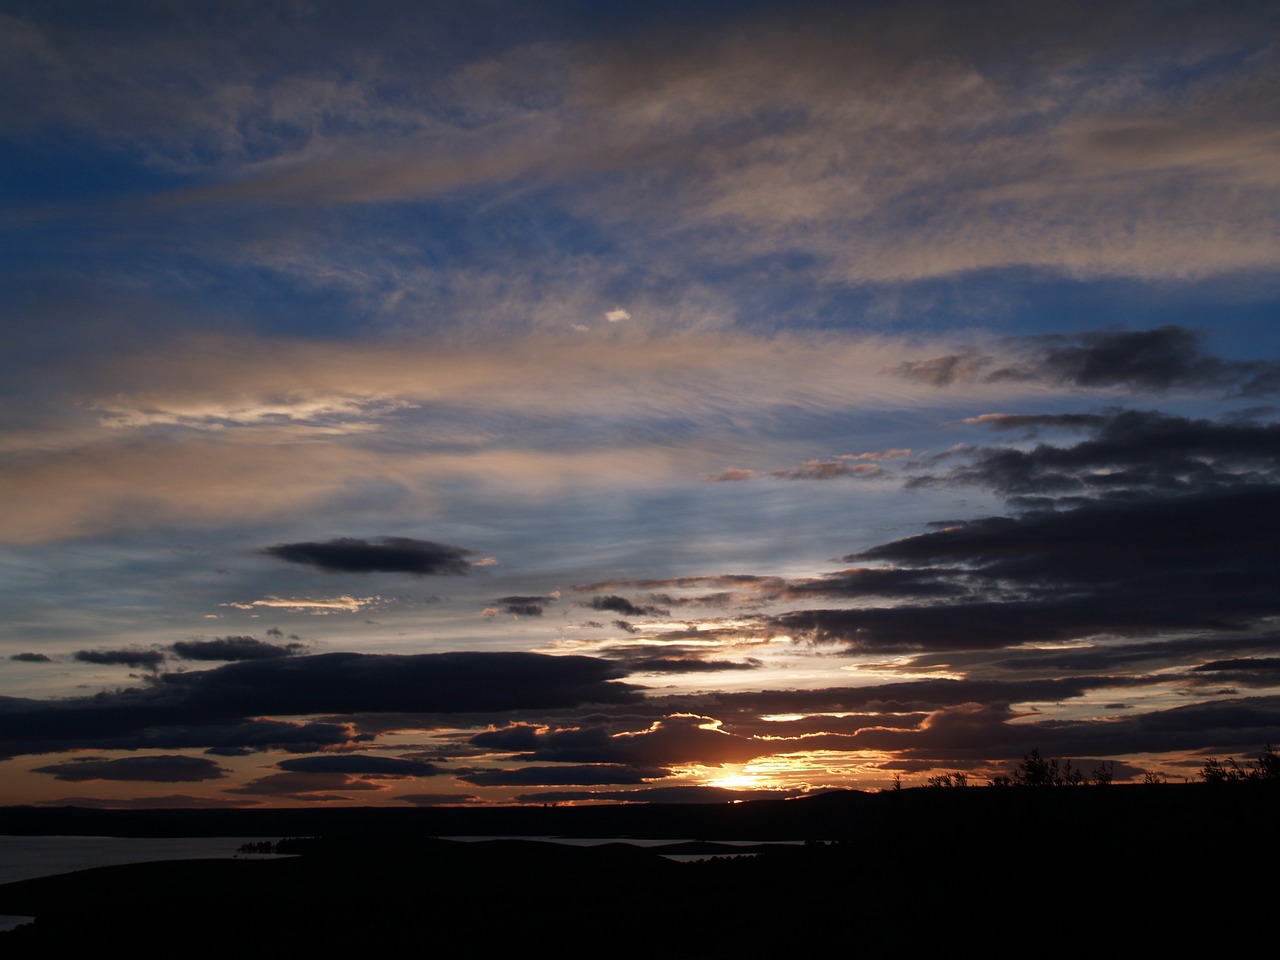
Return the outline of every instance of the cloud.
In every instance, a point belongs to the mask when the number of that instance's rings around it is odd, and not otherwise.
[[[174,654],[183,659],[203,661],[230,661],[268,659],[298,655],[305,647],[300,643],[277,645],[264,642],[248,636],[228,636],[206,641],[177,641],[170,647]]]
[[[777,478],[796,480],[825,480],[846,477],[873,477],[880,473],[880,468],[874,464],[852,464],[842,461],[808,460],[798,468],[790,470],[775,471],[771,474]]]
[[[52,662],[51,658],[44,654],[29,652],[21,652],[23,653],[14,654],[9,657],[11,661],[35,663],[43,663]]]
[[[149,670],[157,670],[164,661],[166,655],[160,650],[145,650],[137,648],[112,650],[82,650],[75,653],[74,658],[81,662],[105,665],[120,665]]]
[[[275,608],[324,615],[337,612],[356,612],[382,602],[382,597],[354,597],[347,595],[333,597],[286,597],[270,596],[247,603],[231,602],[224,605],[238,609],[251,610],[258,607]]]
[[[638,784],[670,776],[672,771],[661,767],[639,767],[616,764],[593,764],[581,765],[565,764],[552,766],[533,766],[510,769],[493,769],[475,770],[459,774],[457,780],[479,786],[578,785]]]
[[[1187,328],[1169,325],[1146,331],[1088,331],[1067,335],[1041,335],[1007,340],[1004,345],[1013,355],[986,354],[975,349],[921,361],[909,360],[896,367],[897,375],[937,387],[947,387],[959,383],[1038,382],[1092,389],[1121,389],[1137,392],[1181,390],[1224,390],[1234,396],[1262,396],[1280,391],[1280,362],[1269,360],[1227,360],[1206,352],[1203,334]]]
[[[215,762],[203,758],[174,755],[125,757],[111,760],[99,758],[85,758],[34,768],[34,772],[53,775],[58,780],[78,782],[94,780],[164,782],[194,782],[224,778],[226,771]]]
[[[340,653],[234,663],[208,671],[162,674],[153,688],[155,699],[222,716],[252,713],[282,715],[371,711],[397,711],[440,713],[576,706],[586,702],[621,703],[635,699],[631,686],[618,682],[624,671],[604,661],[580,656],[549,656],[523,652],[500,653],[460,652],[410,655],[375,655]]]
[[[22,188],[5,220],[29,263],[11,275],[10,404],[0,404],[1,532],[15,544],[81,537],[56,600],[33,590],[29,636],[51,636],[71,589],[107,625],[154,591],[138,553],[159,542],[193,544],[175,570],[195,604],[237,620],[403,606],[407,600],[307,592],[316,572],[464,575],[492,559],[458,546],[400,537],[308,541],[320,513],[356,531],[499,531],[512,585],[493,586],[497,568],[415,634],[393,608],[367,640],[378,650],[494,641],[502,631],[473,615],[492,596],[497,615],[543,616],[554,578],[617,577],[572,607],[613,627],[523,620],[499,644],[599,650],[596,658],[302,656],[300,645],[232,636],[138,649],[83,651],[70,673],[87,679],[86,663],[161,671],[164,656],[214,665],[91,696],[0,700],[0,751],[115,750],[306,753],[259,790],[311,798],[371,790],[372,741],[399,723],[408,736],[459,744],[486,723],[536,722],[523,749],[705,758],[787,750],[907,749],[980,758],[1022,753],[1028,735],[1097,745],[1152,702],[1268,683],[1277,604],[1268,518],[1277,514],[1277,428],[1263,411],[1214,422],[1187,414],[1193,400],[1274,396],[1280,367],[1255,337],[1280,255],[1274,3],[1038,5],[982,0],[963,9],[940,3],[713,7],[678,21],[631,7],[591,22],[499,2],[478,32],[448,9],[400,5],[374,21],[329,5],[288,18],[273,9],[131,17],[128,28],[31,3],[5,20],[0,125]],[[1168,316],[1201,317],[1226,288],[1242,309],[1212,332],[1253,352],[1229,357],[1187,326],[1081,331],[1093,309],[1135,317],[1178,299]],[[1008,326],[1011,309],[1029,331],[1067,315],[1068,333],[997,340],[903,339],[944,321]],[[1082,409],[1103,394],[1170,394],[1180,414]],[[153,624],[103,633],[102,645],[148,644],[171,618],[172,590]],[[935,458],[938,422],[985,431],[980,442]],[[850,688],[715,693],[717,687],[814,685],[826,670],[848,671]],[[269,546],[256,584],[228,558],[247,543]],[[747,708],[842,713],[766,723]],[[945,497],[948,525],[904,528]],[[1100,676],[1055,685],[1039,675],[1063,666]],[[124,535],[135,546],[114,575],[99,578]],[[653,633],[644,618],[700,616],[718,615]],[[1167,719],[1230,725],[1227,708]],[[890,470],[910,471],[910,499],[889,491]],[[201,555],[226,572],[216,589],[197,570]],[[896,686],[879,679],[923,674],[958,679]],[[1268,729],[1266,703],[1252,702],[1253,731]],[[777,576],[715,575],[751,563]],[[848,553],[820,577],[813,558]],[[20,670],[45,685],[67,671]]]
[[[1158,635],[1168,631],[1249,631],[1280,612],[1273,588],[1271,545],[1257,519],[1280,511],[1280,485],[1245,484],[1188,495],[1084,502],[1072,509],[1032,512],[1015,518],[987,517],[874,547],[845,559],[890,563],[922,573],[922,582],[951,579],[968,595],[941,604],[924,595],[916,602],[890,606],[792,611],[765,620],[771,630],[820,643],[839,643],[857,651],[993,649],[1027,643]]]
[[[346,792],[376,791],[385,790],[386,786],[338,772],[308,773],[286,772],[259,777],[240,786],[227,788],[225,792],[237,794],[269,796],[302,800],[310,802],[325,802],[347,800]]]
[[[516,616],[538,617],[543,614],[545,606],[558,600],[559,596],[558,592],[550,595],[515,595],[498,598],[495,602],[501,606],[501,612]]]
[[[608,595],[601,597],[595,597],[587,604],[591,609],[618,613],[628,617],[667,616],[669,611],[653,606],[638,606],[620,595]]]
[[[340,723],[293,725],[263,719],[276,716],[394,712],[455,714],[574,707],[589,703],[619,704],[637,701],[640,693],[620,680],[625,668],[604,660],[578,656],[549,656],[537,654],[461,652],[411,655],[373,655],[341,653],[241,661],[208,670],[162,674],[146,685],[91,697],[44,701],[0,698],[0,755],[41,752],[107,743],[131,749],[176,740],[190,746],[255,747],[272,743],[309,743],[308,750],[353,739],[351,727]]]
[[[707,717],[688,715],[671,715],[655,721],[644,730],[612,733],[603,725],[559,730],[543,730],[518,727],[477,734],[468,741],[474,745],[520,752],[515,759],[564,763],[605,763],[663,767],[681,763],[716,765],[728,762],[746,762],[759,756],[779,752],[779,745],[735,735],[720,729],[719,722]]]
[[[707,673],[729,671],[756,670],[764,666],[763,661],[753,658],[749,658],[743,661],[732,661],[704,659],[697,655],[673,656],[652,656],[634,650],[610,652],[610,658],[626,664],[629,672],[633,674],[654,673]]]
[[[971,383],[978,379],[980,372],[994,363],[993,358],[979,354],[973,350],[962,353],[954,354],[923,360],[907,360],[896,367],[894,372],[904,378],[917,381],[935,387],[948,387],[958,383]]]
[[[810,459],[794,469],[771,471],[769,475],[780,479],[797,480],[826,480],[844,477],[875,477],[881,473],[881,469],[875,461],[900,458],[910,454],[910,449],[894,449],[878,452],[868,452],[855,455],[843,455],[831,460]],[[706,476],[708,482],[730,482],[751,480],[758,475],[754,470],[742,468],[729,468],[719,473]],[[850,461],[872,461],[856,463]]]
[[[305,542],[275,545],[264,549],[266,553],[288,562],[314,566],[331,573],[354,573],[391,572],[418,575],[461,575],[470,571],[470,563],[464,558],[473,555],[474,551],[427,541],[401,537],[383,537],[372,541],[349,538],[342,538],[324,542]]]
[[[1088,692],[1136,685],[1139,680],[1125,677],[1061,677],[1011,680],[933,678],[873,684],[860,687],[834,687],[805,690],[767,690],[716,694],[704,700],[705,708],[735,726],[741,721],[753,722],[760,714],[846,714],[858,711],[876,711],[892,714],[917,713],[974,702],[1009,704],[1062,701],[1082,697]]]
[[[1206,353],[1201,334],[1173,325],[1145,331],[1095,331],[1066,336],[1039,337],[1028,342],[1033,354],[1025,366],[993,370],[989,379],[1041,379],[1087,387],[1124,387],[1137,390],[1167,390],[1177,388],[1230,388],[1244,396],[1280,391],[1280,361],[1227,361]]]
[[[821,577],[778,582],[771,591],[762,592],[762,596],[772,599],[800,599],[817,596],[846,597],[864,597],[877,596],[901,598],[962,596],[971,592],[972,588],[966,581],[964,569],[954,568],[905,569],[867,566],[839,571]]]
[[[203,748],[210,755],[230,757],[271,750],[295,753],[349,745],[362,739],[350,722],[296,722],[264,718],[223,720],[191,718],[175,721],[158,710],[135,709],[129,703],[111,702],[109,694],[90,699],[48,702],[0,698],[0,756],[47,753],[76,749],[118,750]],[[26,729],[17,729],[12,717],[25,716]]]
[[[332,754],[326,755],[285,759],[276,766],[285,771],[295,773],[314,773],[345,774],[377,778],[422,777],[435,776],[445,772],[441,767],[425,761],[381,756],[350,754]]]
[[[11,20],[11,33],[40,39],[15,45],[8,81],[23,92],[22,106],[4,114],[11,138],[46,148],[52,131],[66,131],[180,178],[180,187],[148,205],[158,211],[294,206],[342,211],[395,201],[490,195],[591,224],[612,245],[644,250],[663,268],[689,260],[756,265],[771,256],[806,265],[822,280],[886,283],[1004,267],[1032,267],[1070,276],[1202,277],[1275,267],[1276,144],[1269,88],[1276,55],[1262,41],[1277,17],[1266,3],[1039,7],[989,0],[958,10],[943,3],[712,12],[673,31],[636,12],[618,12],[607,35],[570,31],[556,12],[520,17],[522,36],[478,37],[438,10],[406,10],[354,31],[340,10],[289,21],[288,43],[262,48],[283,26],[270,12],[192,26],[142,18],[125,37],[95,22],[72,23],[37,10]],[[315,266],[315,275],[361,274],[348,264]],[[1003,43],[993,41],[978,24],[1001,22]],[[616,300],[607,286],[590,313]]]
[[[919,403],[929,391],[904,396],[903,380],[886,371],[925,348],[868,336],[833,335],[812,340],[782,334],[771,337],[697,331],[678,335],[639,333],[626,346],[627,364],[614,363],[619,344],[571,341],[541,333],[504,338],[498,346],[466,340],[444,353],[418,342],[361,346],[279,338],[169,338],[148,347],[105,346],[91,358],[44,365],[40,382],[71,385],[57,396],[58,417],[13,414],[21,421],[0,434],[0,449],[18,455],[6,470],[11,494],[0,506],[0,529],[10,542],[32,542],[170,525],[204,526],[277,521],[363,502],[371,489],[395,490],[400,509],[438,510],[443,492],[465,483],[502,496],[593,487],[634,488],[710,475],[724,459],[725,410],[737,421],[753,421],[797,409],[838,410]],[[352,393],[400,403],[380,408],[375,432],[315,435],[311,426],[295,421],[231,424],[210,432],[163,425],[104,426],[83,414],[102,397],[151,412],[237,403],[278,393],[322,399]],[[394,539],[343,541],[283,543],[274,547],[322,570],[321,556],[347,571],[364,544],[368,565],[408,563],[395,559]],[[421,546],[425,571],[463,572],[483,559],[449,545]],[[635,457],[635,442],[620,442],[618,430],[633,430],[651,456]],[[981,388],[992,399],[1026,388],[995,383]],[[663,425],[677,425],[683,440],[664,437]],[[572,427],[573,443],[566,445],[565,424]]]
[[[1159,674],[1166,680],[1181,683],[1197,683],[1196,673],[1206,659],[1230,656],[1235,660],[1248,660],[1250,654],[1264,654],[1273,651],[1277,638],[1272,632],[1238,631],[1203,636],[1181,636],[1160,639],[1140,638],[1133,642],[1090,642],[1068,646],[1012,650],[1005,656],[975,655],[958,657],[954,652],[921,653],[902,664],[905,669],[927,671],[943,666],[953,669],[963,669],[968,676],[1068,672],[1078,675],[1088,672],[1104,674],[1127,671],[1136,677]],[[1205,682],[1212,675],[1202,675]]]
[[[985,706],[974,703],[939,710],[914,731],[868,731],[858,736],[866,748],[895,751],[905,759],[927,758],[937,761],[960,758],[979,759],[1001,754],[1016,758],[1037,744],[1043,754],[1070,757],[1101,757],[1180,752],[1195,754],[1204,750],[1206,744],[1218,744],[1224,750],[1256,749],[1257,744],[1271,742],[1280,730],[1280,701],[1275,697],[1257,697],[1205,702],[1124,717],[1077,720],[1040,720],[1018,716],[1001,705]]]
[[[1197,420],[1151,411],[1113,410],[1103,414],[1065,418],[1059,415],[1013,417],[1002,415],[979,418],[981,425],[1003,429],[1034,429],[1059,426],[1093,429],[1094,436],[1069,447],[1040,444],[1030,449],[1011,447],[959,449],[934,460],[935,466],[954,460],[967,461],[942,473],[916,475],[911,485],[966,484],[988,487],[1006,496],[1038,497],[1055,496],[1097,497],[1127,494],[1171,494],[1275,482],[1280,478],[1280,424],[1236,420],[1223,422]]]

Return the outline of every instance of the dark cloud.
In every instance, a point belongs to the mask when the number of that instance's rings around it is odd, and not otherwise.
[[[1225,684],[1242,687],[1268,688],[1280,686],[1280,658],[1262,658],[1238,657],[1232,659],[1213,661],[1198,665],[1193,670],[1192,680],[1196,685],[1215,687]]]
[[[387,572],[421,575],[459,575],[468,573],[472,566],[466,557],[474,555],[474,551],[429,541],[398,537],[384,537],[371,540],[344,538],[321,542],[304,542],[281,544],[265,548],[264,552],[288,562],[314,566],[329,572],[354,573]]]
[[[518,722],[505,727],[486,731],[470,738],[470,743],[487,749],[513,752],[533,749],[537,744],[542,728],[537,724]]]
[[[672,771],[661,767],[639,767],[617,764],[603,764],[534,766],[511,769],[487,769],[470,771],[457,777],[461,781],[478,786],[581,785],[579,786],[639,784],[670,776]]]
[[[901,365],[894,371],[901,376],[943,388],[958,382],[1038,381],[1088,388],[1116,388],[1134,391],[1166,391],[1176,389],[1214,389],[1240,396],[1256,396],[1280,392],[1280,361],[1236,361],[1219,358],[1205,351],[1202,335],[1192,330],[1172,325],[1144,331],[1091,331],[1068,335],[1045,335],[1009,340],[1006,344],[1018,355],[1015,361],[999,366],[996,357],[973,350]]]
[[[1024,363],[995,370],[986,376],[988,381],[1042,379],[1086,387],[1121,387],[1138,390],[1166,390],[1178,388],[1225,388],[1244,396],[1275,392],[1280,386],[1280,363],[1269,361],[1227,361],[1205,352],[1202,335],[1186,328],[1167,326],[1145,331],[1092,331],[1066,336],[1058,335],[1038,337],[1027,340],[1029,357]]]
[[[502,608],[504,612],[514,616],[521,616],[534,617],[541,616],[544,611],[543,607],[536,604],[507,604]]]
[[[1099,758],[1168,753],[1204,755],[1215,750],[1238,752],[1280,739],[1280,697],[1273,696],[1216,701],[1126,716],[1101,716],[1080,720],[1036,719],[1034,712],[1011,706],[1023,698],[998,696],[983,699],[981,686],[959,681],[955,690],[979,695],[935,709],[922,716],[901,716],[889,723],[859,723],[846,735],[823,733],[780,741],[785,745],[802,744],[805,749],[869,750],[893,753],[893,768],[925,770],[952,764],[970,769],[982,769],[993,759],[1017,759],[1036,747],[1046,756]],[[900,705],[884,701],[878,709],[891,710]],[[1138,678],[1128,678],[1131,686],[1143,682]],[[800,729],[787,724],[782,733]],[[813,717],[815,726],[828,718]]]
[[[594,598],[587,605],[594,610],[618,613],[626,617],[663,616],[669,615],[669,611],[655,606],[640,606],[619,595],[608,595]]]
[[[530,596],[517,595],[498,598],[496,603],[500,605],[502,612],[516,616],[541,616],[546,605],[555,602],[559,597],[548,595],[540,595]]]
[[[886,592],[919,590],[916,601],[889,606],[795,611],[766,621],[772,630],[861,649],[969,650],[1016,646],[1027,642],[1152,637],[1172,632],[1207,631],[1247,637],[1280,612],[1274,585],[1273,537],[1263,519],[1280,514],[1280,425],[1239,420],[1213,423],[1148,412],[1112,411],[1083,416],[988,416],[979,421],[1000,430],[1085,429],[1095,436],[1065,448],[1041,443],[1032,448],[981,448],[960,454],[966,462],[944,474],[916,481],[986,485],[1025,504],[1069,492],[1056,509],[1034,509],[1015,517],[986,517],[881,545],[844,559],[884,564]],[[1116,667],[1124,656],[1141,656],[1131,645],[1025,655],[1028,659],[1057,657],[1078,665],[1091,658],[1101,670]],[[838,575],[787,586],[788,595],[825,591],[824,582],[855,588],[876,577]]]
[[[1007,600],[915,606],[906,605],[876,608],[803,610],[768,619],[773,631],[818,644],[841,643],[851,651],[882,652],[929,649],[950,650],[996,649],[1025,643],[1062,641],[1100,635],[1143,635],[1166,628],[1214,626],[1229,628],[1238,625],[1230,621],[1215,621],[1211,613],[1193,610],[1117,609],[1102,598],[1090,597],[1053,600]]]
[[[727,762],[745,762],[762,755],[780,752],[779,744],[735,735],[719,729],[716,721],[705,716],[675,715],[658,719],[641,731],[613,732],[603,725],[550,730],[521,726],[479,734],[469,739],[472,744],[503,750],[520,751],[516,759],[565,763],[612,763],[633,766],[667,766],[679,763],[697,763],[717,765]]]
[[[231,661],[279,658],[298,655],[305,647],[300,643],[278,645],[267,643],[248,636],[228,636],[206,641],[182,641],[174,643],[171,648],[174,654],[183,659],[203,661]]]
[[[251,713],[286,715],[364,711],[463,712],[575,706],[584,702],[623,703],[637,696],[629,686],[616,682],[625,672],[606,661],[580,656],[550,656],[524,652],[498,653],[458,652],[414,655],[374,655],[339,653],[229,664],[211,671],[161,675],[153,688],[161,699],[175,697],[191,708],[237,715]]]
[[[923,712],[886,712],[849,713],[836,716],[825,714],[781,720],[769,719],[734,718],[731,729],[738,733],[787,739],[806,738],[818,747],[834,742],[848,746],[849,740],[833,740],[822,735],[835,735],[839,738],[846,738],[862,730],[871,728],[906,729],[918,728],[929,715]]]
[[[726,671],[754,670],[763,666],[763,662],[750,657],[743,661],[731,661],[703,659],[696,655],[678,656],[647,656],[633,652],[616,654],[612,657],[625,663],[630,673],[706,673]]]
[[[756,588],[762,586],[768,587],[784,583],[783,578],[744,574],[724,574],[694,576],[660,579],[614,580],[601,581],[575,586],[574,590],[585,593],[612,591],[627,588],[646,590],[659,590],[712,587],[722,587],[735,589]]]
[[[1128,677],[1070,677],[1012,680],[931,678],[853,687],[837,687],[808,690],[771,690],[713,694],[692,702],[735,726],[742,717],[751,720],[762,714],[838,714],[859,711],[906,714],[926,711],[973,702],[992,702],[1010,704],[1033,702],[1055,702],[1081,697],[1092,691],[1135,685],[1146,681]]]
[[[1002,652],[1002,656],[939,654],[924,654],[903,662],[905,669],[927,671],[947,667],[965,670],[971,676],[981,673],[1067,672],[1076,675],[1094,671],[1101,673],[1123,671],[1136,673],[1161,671],[1167,674],[1179,668],[1193,672],[1208,658],[1233,657],[1237,660],[1248,659],[1248,654],[1273,652],[1280,639],[1275,633],[1233,632],[1201,637],[1143,638],[1133,642],[1114,642],[1048,649],[1029,648]]]
[[[102,665],[116,665],[149,670],[156,670],[164,662],[165,654],[158,650],[147,650],[132,648],[113,650],[84,650],[75,652],[74,657],[78,661]]]
[[[255,729],[260,717],[371,712],[456,713],[575,707],[586,703],[619,704],[639,700],[639,692],[619,681],[626,669],[604,660],[577,656],[551,656],[529,653],[459,653],[400,656],[345,653],[235,662],[211,670],[163,674],[146,685],[85,698],[43,701],[0,698],[0,752],[9,755],[106,743],[138,747],[177,737],[189,744],[228,747],[257,745],[243,742],[252,733],[277,743],[290,729],[305,738],[306,728]],[[323,724],[311,728],[333,740],[352,740],[350,726]]]
[[[1253,671],[1280,672],[1280,658],[1237,658],[1233,659],[1208,662],[1197,666],[1194,670],[1201,671],[1236,671],[1245,669]]]
[[[1220,615],[1228,617],[1234,607],[1245,621],[1273,607],[1262,592],[1270,571],[1270,531],[1262,521],[1280,507],[1280,487],[1248,487],[1136,502],[1093,502],[1070,510],[1037,512],[1014,518],[986,518],[874,547],[856,556],[865,559],[926,566],[961,563],[969,567],[965,575],[992,588],[1002,583],[1018,583],[1031,595],[1057,597],[1060,584],[1091,587],[1114,596],[1114,590],[1126,586],[1147,595],[1178,584],[1194,590],[1199,601],[1209,600],[1226,586],[1233,590]]]
[[[175,755],[128,757],[119,759],[85,758],[34,768],[34,772],[50,774],[59,780],[78,782],[94,780],[163,782],[195,782],[225,777],[225,770],[215,762],[204,758]]]
[[[953,568],[915,569],[864,567],[839,571],[820,578],[788,581],[780,584],[772,591],[771,599],[801,599],[814,596],[851,597],[883,596],[900,598],[913,597],[941,597],[962,595],[970,591],[964,580],[965,570]]]
[[[45,663],[52,662],[51,658],[43,654],[31,652],[24,652],[12,655],[8,658],[12,661],[34,663]]]
[[[1194,420],[1156,412],[1120,410],[1088,418],[1096,436],[1068,447],[1040,444],[1031,449],[976,447],[948,454],[934,462],[940,464],[958,459],[964,462],[943,473],[916,476],[909,485],[970,485],[986,487],[1009,497],[1107,497],[1181,493],[1249,483],[1275,483],[1280,481],[1280,423]],[[978,418],[978,422],[994,427],[1031,429],[1056,425],[1060,417],[1006,417],[1002,415]]]
[[[956,707],[937,714],[924,724],[918,734],[908,733],[896,739],[888,735],[877,736],[878,748],[898,750],[906,757],[995,756],[1017,757],[1037,746],[1044,755],[1106,757],[1179,752],[1203,755],[1212,749],[1238,752],[1280,739],[1280,696],[1211,701],[1125,717],[1110,717],[1088,720],[1043,720],[1031,722],[1000,707]]]
[[[383,785],[338,772],[304,773],[286,772],[260,777],[241,786],[227,789],[228,793],[282,797],[313,802],[326,802],[352,799],[344,792],[379,791],[388,789]]]
[[[169,723],[161,710],[141,709],[107,693],[94,698],[46,703],[38,701],[0,699],[0,728],[5,734],[0,740],[0,755],[48,753],[78,748],[114,750],[203,748],[208,755],[239,756],[270,750],[303,753],[352,744],[362,739],[350,722],[300,722],[265,719]],[[15,731],[6,712],[28,717],[30,725],[26,732]]]
[[[874,464],[865,463],[855,464],[839,460],[829,461],[812,460],[804,462],[800,467],[790,470],[772,471],[772,476],[783,479],[798,480],[827,480],[845,477],[856,477],[867,478],[876,476],[881,472],[881,468]]]
[[[286,759],[276,764],[283,771],[298,773],[337,773],[368,777],[426,777],[438,775],[446,771],[434,764],[420,760],[355,754],[338,754]]]
[[[1280,614],[1280,596],[1274,588],[1274,536],[1262,518],[1280,515],[1280,487],[1246,485],[1182,497],[1151,498],[1133,502],[1090,501],[1070,510],[1033,512],[1014,518],[986,518],[874,547],[848,559],[887,562],[935,576],[940,569],[960,568],[951,575],[968,596],[945,603],[931,600],[875,607],[800,610],[761,620],[771,630],[822,643],[842,643],[855,650],[990,649],[1034,642],[1155,635],[1170,631],[1247,631]]]

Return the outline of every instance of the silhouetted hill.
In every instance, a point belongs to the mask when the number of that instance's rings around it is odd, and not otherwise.
[[[37,915],[37,926],[0,937],[6,957],[131,942],[143,931],[156,952],[196,954],[311,950],[428,949],[482,956],[539,948],[567,955],[761,956],[774,950],[983,946],[1020,952],[1080,948],[1104,952],[1161,944],[1220,946],[1221,926],[1265,916],[1271,894],[1269,876],[1257,873],[1277,841],[1277,791],[1264,783],[1055,789],[921,789],[882,794],[830,794],[798,801],[706,807],[564,808],[526,811],[240,811],[229,834],[253,835],[246,822],[272,823],[284,835],[324,833],[301,857],[269,861],[193,861],[106,868],[0,886],[0,912]],[[750,857],[677,864],[648,849],[614,843],[588,848],[515,840],[465,844],[432,838],[436,832],[480,833],[522,822],[529,834],[655,835],[745,839],[812,838],[807,844],[772,849]],[[226,812],[188,812],[153,823],[185,822],[208,828]],[[34,811],[0,813],[0,830],[42,822]],[[137,813],[80,822],[145,824]]]

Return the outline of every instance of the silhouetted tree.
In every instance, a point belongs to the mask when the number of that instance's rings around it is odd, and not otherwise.
[[[1074,769],[1070,760],[1061,761],[1056,758],[1043,758],[1037,749],[1033,749],[1017,766],[1010,778],[1011,785],[1033,787],[1075,786],[1084,782],[1084,775],[1079,769]]]
[[[1268,743],[1263,753],[1251,766],[1255,779],[1267,781],[1280,781],[1280,754]]]
[[[1242,769],[1233,757],[1221,762],[1215,758],[1207,758],[1200,772],[1201,779],[1208,783],[1218,783],[1252,781],[1280,781],[1280,754],[1269,743],[1258,759],[1250,762]]]

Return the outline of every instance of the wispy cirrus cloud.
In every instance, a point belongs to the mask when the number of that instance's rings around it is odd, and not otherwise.
[[[354,613],[382,602],[381,597],[353,597],[345,595],[334,597],[286,597],[270,596],[247,602],[227,602],[226,606],[244,610],[252,610],[256,608],[278,609],[305,612],[321,615],[340,612]]]

